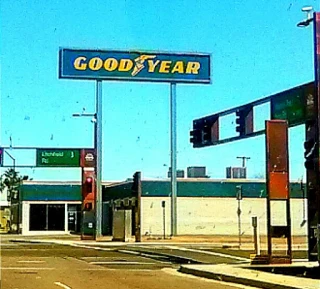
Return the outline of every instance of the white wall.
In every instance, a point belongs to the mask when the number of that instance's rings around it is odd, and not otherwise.
[[[82,203],[77,201],[75,202],[60,202],[54,201],[50,202],[42,201],[24,201],[22,205],[22,235],[52,235],[63,234],[67,234],[69,233],[68,228],[68,218],[67,205],[70,204],[77,204]],[[65,230],[59,231],[31,231],[29,230],[30,206],[32,204],[65,204]]]
[[[238,201],[234,198],[221,198],[207,197],[203,198],[191,197],[179,197],[177,200],[177,235],[238,235],[238,217],[237,213],[238,205]],[[171,230],[170,226],[171,222],[171,205],[170,198],[154,197],[144,197],[142,200],[142,235],[163,235],[163,209],[160,204],[164,199],[166,202],[165,214],[166,220],[166,234],[170,235]],[[260,232],[263,236],[267,234],[266,221],[266,198],[246,198],[241,201],[241,232],[245,235],[252,235],[252,217],[257,215],[260,228]],[[306,201],[302,199],[291,199],[290,204],[291,215],[292,235],[307,235],[307,223],[303,224],[303,207]],[[285,220],[284,202],[271,202],[272,221],[271,225],[286,225]]]

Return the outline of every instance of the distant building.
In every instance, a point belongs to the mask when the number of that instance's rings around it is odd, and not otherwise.
[[[184,220],[178,223],[178,235],[225,235],[238,236],[238,200],[236,199],[237,187],[241,185],[243,202],[241,207],[243,220],[241,228],[244,235],[252,236],[252,228],[251,221],[252,216],[259,216],[259,223],[261,228],[260,235],[266,235],[266,185],[265,180],[234,180],[228,179],[186,178],[177,180],[177,202],[178,206],[177,215],[177,220]],[[81,231],[83,211],[81,213],[82,195],[81,182],[48,182],[24,181],[21,190],[19,217],[14,217],[12,221],[19,220],[23,235],[45,235],[77,233]],[[163,236],[163,209],[162,204],[165,200],[168,210],[171,199],[171,185],[170,180],[155,180],[141,180],[141,235]],[[129,201],[132,196],[132,180],[122,182],[102,182],[102,235],[111,236],[114,228],[113,221],[115,209],[118,205],[129,206],[130,213],[134,213]],[[290,197],[291,215],[296,216],[292,220],[292,235],[297,236],[307,236],[307,226],[299,226],[306,216],[300,213],[306,201],[301,191],[301,182],[290,182]],[[166,234],[170,234],[171,215],[166,214],[165,222]],[[280,210],[276,216],[276,220],[282,220],[285,212]],[[132,233],[136,224],[132,221]],[[1,227],[7,226],[5,221]],[[5,217],[6,211],[1,215]]]
[[[179,178],[183,178],[185,177],[185,173],[184,170],[177,170],[176,173],[176,177]],[[171,178],[171,168],[170,166],[167,174],[168,179],[169,178]]]
[[[247,177],[246,171],[246,167],[227,167],[226,170],[226,178],[231,179],[246,179]]]
[[[208,178],[208,176],[206,174],[206,167],[200,167],[192,166],[187,168],[187,177],[190,178]]]

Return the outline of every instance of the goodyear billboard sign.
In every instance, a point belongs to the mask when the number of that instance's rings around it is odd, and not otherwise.
[[[118,80],[143,81],[197,83],[210,83],[210,55],[208,54],[167,53],[159,52],[118,51],[102,50],[88,50],[60,48],[59,67],[59,78],[105,80]]]

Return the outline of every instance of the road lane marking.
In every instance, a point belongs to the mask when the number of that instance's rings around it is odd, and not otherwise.
[[[60,282],[54,282],[54,284],[61,287],[65,289],[70,289],[72,288]]]
[[[112,251],[112,249],[108,248],[99,247],[93,246],[82,245],[76,244],[71,244],[71,246],[80,248],[91,249],[106,251]]]
[[[89,264],[98,265],[155,265],[158,263],[150,262],[138,262],[116,261],[104,261],[106,262],[100,261],[102,262],[96,261],[98,262],[89,262]]]
[[[77,271],[115,271],[118,269],[106,268],[100,268],[96,267],[98,268],[86,268],[80,269]]]
[[[45,261],[35,260],[19,260],[21,261],[17,261],[17,263],[45,263]]]
[[[126,250],[118,250],[118,252],[128,254],[136,255],[140,255],[142,253],[137,251],[138,252],[134,251]]]
[[[143,258],[148,259],[154,259],[158,258],[155,256],[162,257],[166,257],[168,256],[164,256],[157,254],[147,253],[138,251],[122,250],[118,250],[118,252],[128,254],[136,255]],[[171,264],[171,262],[167,261],[168,262],[164,261],[157,260],[157,263],[167,264]]]
[[[46,268],[32,267],[1,267],[1,270],[54,270],[57,268],[49,268],[51,267]]]
[[[246,262],[250,262],[251,260],[247,258],[240,257],[226,254],[214,252],[201,250],[195,249],[186,248],[173,246],[166,246],[166,248],[179,250],[183,251],[187,251],[191,252],[207,254],[207,255],[211,255],[220,257],[229,258],[237,260]]]

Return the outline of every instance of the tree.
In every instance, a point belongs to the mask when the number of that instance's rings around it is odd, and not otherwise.
[[[16,170],[12,168],[6,171],[2,176],[1,174],[0,185],[0,189],[1,193],[7,192],[7,199],[10,203],[10,206],[11,216],[16,216],[16,230],[17,234],[19,232],[20,212],[19,205],[20,207],[20,197],[19,193],[20,187],[24,178],[21,177],[18,172],[14,171]],[[12,223],[10,220],[9,228],[10,226],[10,231],[12,231]],[[13,211],[16,211],[17,214],[14,214]]]
[[[1,192],[7,190],[8,197],[8,201],[12,201],[13,199],[18,200],[19,198],[19,188],[22,183],[23,178],[20,176],[18,172],[11,168],[12,169],[9,169],[3,174],[1,178],[1,182],[0,186]]]

